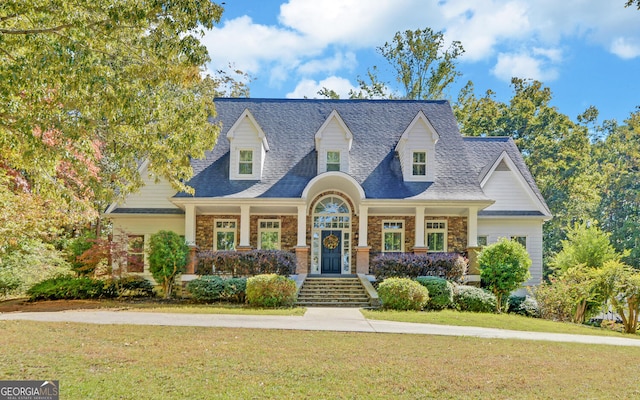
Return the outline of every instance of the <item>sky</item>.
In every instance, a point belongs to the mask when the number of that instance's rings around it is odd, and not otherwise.
[[[446,96],[454,102],[461,87],[469,81],[473,81],[476,96],[480,97],[490,88],[498,101],[508,102],[513,93],[510,83],[512,77],[535,79],[544,83],[553,93],[552,105],[574,120],[589,106],[595,106],[600,112],[599,122],[614,119],[621,123],[640,105],[640,9],[623,7],[627,0],[276,0],[223,0],[225,10],[219,24],[202,37],[213,61],[206,67],[212,71],[227,69],[229,65],[251,75],[250,96],[256,98],[322,98],[316,93],[324,86],[347,98],[349,90],[357,87],[357,77],[365,78],[369,67],[378,66],[380,80],[398,88],[392,68],[375,50],[401,31],[429,28],[444,33],[446,42],[461,41],[466,52],[458,59],[457,70],[462,74]]]

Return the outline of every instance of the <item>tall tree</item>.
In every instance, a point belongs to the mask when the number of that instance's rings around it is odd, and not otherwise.
[[[434,100],[441,99],[446,95],[446,91],[460,74],[456,69],[456,59],[465,52],[460,41],[453,41],[447,46],[443,33],[434,31],[428,27],[424,29],[410,30],[396,33],[391,41],[377,48],[377,52],[384,57],[389,64],[395,71],[395,77],[402,89],[394,90],[393,85],[380,80],[376,65],[368,70],[366,79],[357,78],[359,90],[349,92],[349,98],[401,98],[419,100],[429,99]],[[324,87],[318,94],[326,97],[335,98],[335,92]]]
[[[623,252],[626,248],[630,252],[622,259],[625,263],[634,267],[640,269],[640,108],[625,121],[626,125],[619,125],[614,121],[605,121],[602,128],[606,133],[603,139],[594,145],[594,153],[601,173],[604,177],[601,187],[602,197],[598,210],[598,215],[602,228],[611,233],[611,242],[618,252]]]
[[[211,28],[220,18],[223,9],[209,0],[159,0],[149,1],[127,0],[100,2],[88,0],[6,0],[0,3],[0,172],[0,200],[7,203],[15,201],[14,206],[0,211],[0,221],[16,220],[23,200],[32,205],[45,207],[42,212],[56,215],[54,225],[38,220],[41,230],[48,230],[63,222],[70,223],[85,220],[114,198],[136,190],[142,182],[137,169],[142,160],[150,160],[149,169],[154,176],[165,178],[180,190],[190,190],[183,184],[191,173],[189,158],[203,156],[204,151],[213,147],[219,128],[206,121],[214,112],[213,98],[218,87],[229,83],[223,78],[202,77],[203,67],[210,57],[198,38],[204,28]],[[11,232],[1,232],[0,250],[12,237],[29,231],[29,224],[17,224]]]
[[[555,218],[544,225],[545,244],[545,260],[559,250],[560,240],[564,238],[563,228],[577,221],[588,219],[592,216],[600,200],[597,188],[601,180],[600,175],[592,161],[588,130],[586,126],[576,124],[550,104],[552,97],[551,89],[543,86],[541,82],[512,78],[512,85],[515,94],[507,104],[495,100],[492,92],[488,91],[484,97],[478,98],[473,92],[473,86],[470,82],[460,93],[454,110],[460,124],[461,132],[471,136],[509,136],[513,138],[524,156],[525,160]]]

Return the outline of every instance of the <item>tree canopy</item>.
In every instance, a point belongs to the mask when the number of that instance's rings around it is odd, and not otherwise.
[[[4,230],[0,236],[0,248],[6,245],[11,237],[32,232],[47,232],[66,223],[85,221],[115,199],[137,189],[141,183],[138,168],[143,159],[148,161],[151,175],[166,179],[178,190],[189,190],[184,183],[191,176],[190,157],[203,157],[204,151],[213,147],[219,128],[207,120],[215,113],[213,99],[220,87],[229,84],[229,76],[204,76],[204,65],[210,59],[206,48],[198,41],[203,29],[210,29],[220,18],[223,9],[209,0],[158,0],[150,1],[124,0],[116,2],[49,0],[7,0],[0,3],[0,144],[3,150],[0,156],[0,220]],[[26,217],[24,224],[18,222],[21,213],[30,214],[33,208],[36,218]]]

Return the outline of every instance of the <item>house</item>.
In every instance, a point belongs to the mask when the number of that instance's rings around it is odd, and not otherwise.
[[[205,158],[192,160],[194,175],[189,183],[195,194],[177,193],[165,182],[157,182],[146,174],[146,164],[141,166],[147,184],[137,193],[128,196],[123,203],[111,205],[105,213],[113,222],[115,228],[124,230],[138,243],[148,240],[149,235],[161,229],[177,231],[194,248],[220,250],[279,249],[296,252],[298,273],[323,274],[369,274],[369,258],[379,252],[453,252],[468,253],[472,262],[477,249],[502,237],[514,238],[526,246],[532,260],[530,286],[540,283],[542,275],[542,226],[551,214],[513,140],[505,137],[462,137],[448,101],[267,99],[221,98],[215,100],[217,115],[213,122],[221,125],[221,131],[213,150],[208,151]],[[131,250],[143,258],[142,246]],[[479,280],[476,269],[467,279]]]

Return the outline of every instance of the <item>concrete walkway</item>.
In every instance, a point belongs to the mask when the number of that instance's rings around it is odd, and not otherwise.
[[[125,324],[171,326],[189,326],[270,329],[350,332],[389,333],[456,336],[463,336],[485,338],[533,340],[640,347],[640,340],[636,339],[612,337],[530,332],[474,327],[464,327],[441,325],[397,322],[365,319],[359,309],[349,308],[308,308],[304,316],[268,316],[205,314],[182,314],[146,312],[81,310],[54,312],[0,313],[0,320],[25,320],[55,322],[69,322],[103,324]]]

